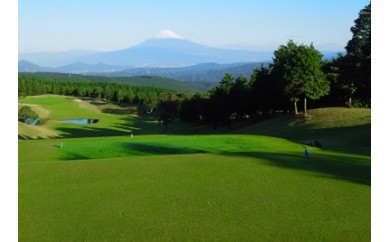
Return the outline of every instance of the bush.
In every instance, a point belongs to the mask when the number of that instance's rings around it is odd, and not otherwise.
[[[24,118],[37,119],[38,117],[37,113],[36,113],[31,109],[32,108],[28,106],[24,106],[19,110],[18,114],[18,118]]]
[[[367,108],[371,107],[371,105],[369,101],[368,103],[363,101],[359,99],[355,99],[355,101],[353,98],[352,103],[352,107],[355,108]],[[347,102],[344,104],[347,106],[349,106],[349,103]]]

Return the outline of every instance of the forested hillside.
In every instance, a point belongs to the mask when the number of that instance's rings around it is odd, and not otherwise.
[[[195,82],[187,83],[164,77],[147,75],[128,77],[117,77],[95,76],[89,76],[76,74],[54,73],[45,73],[39,72],[37,73],[19,73],[19,77],[28,78],[34,78],[38,80],[52,81],[61,82],[100,82],[117,83],[121,83],[133,86],[144,87],[163,88],[172,90],[180,92],[191,92],[206,91],[218,83],[200,82]]]

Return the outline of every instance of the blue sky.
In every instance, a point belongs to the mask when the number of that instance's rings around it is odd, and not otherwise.
[[[317,49],[324,50],[342,51],[348,41],[352,35],[350,29],[362,8],[368,4],[370,0],[248,0],[244,1],[216,0],[181,1],[167,0],[163,1],[151,0],[136,1],[132,0],[82,0],[60,0],[18,0],[18,52],[57,51],[79,49],[98,50],[102,51],[124,49],[156,36],[162,30],[169,30],[186,39],[203,44],[217,47],[241,49],[274,51],[279,45],[284,44],[290,39],[300,43],[310,44],[312,41]]]

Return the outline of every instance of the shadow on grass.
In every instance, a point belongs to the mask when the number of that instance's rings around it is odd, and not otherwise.
[[[310,159],[304,156],[304,152],[282,152],[278,153],[272,152],[242,152],[210,151],[201,149],[197,149],[185,147],[173,147],[161,145],[133,143],[129,139],[129,142],[122,142],[118,144],[119,149],[109,154],[109,156],[103,158],[116,157],[120,154],[127,157],[138,156],[168,155],[183,154],[197,154],[206,153],[215,154],[238,158],[243,157],[253,158],[259,162],[259,164],[272,166],[300,171],[305,171],[312,172],[322,177],[333,179],[339,179],[370,186],[371,184],[371,165],[370,159],[354,155],[339,153],[332,153],[312,152]],[[66,152],[62,157],[63,160],[70,160],[91,159],[84,154],[72,153]]]
[[[99,158],[129,157],[151,156],[158,155],[165,155],[188,154],[192,154],[207,153],[203,150],[183,147],[169,147],[156,145],[146,144],[133,143],[129,142],[118,142],[115,148],[111,146],[106,148],[98,147],[95,148],[93,147],[87,150],[83,150],[78,152],[73,152],[67,148],[66,144],[62,151],[60,155],[60,160],[76,160],[95,159],[97,154],[103,150],[109,152],[103,152]],[[55,147],[60,148],[60,146],[54,145]]]
[[[305,157],[303,152],[299,153],[295,152],[287,153],[250,152],[209,152],[204,150],[188,148],[179,148],[156,145],[133,143],[126,143],[122,145],[131,153],[138,155],[158,155],[187,154],[212,153],[229,156],[257,158],[260,163],[283,168],[306,171],[315,172],[321,176],[336,179],[346,180],[352,182],[367,185],[371,185],[371,169],[370,160],[359,157],[342,154],[323,154],[313,153],[310,158]]]
[[[67,161],[78,160],[86,160],[91,158],[86,156],[85,156],[75,153],[71,152],[67,152],[67,153],[60,156],[60,159],[63,160]]]
[[[130,143],[123,143],[122,146],[124,148],[128,151],[128,154],[137,155],[163,155],[184,154],[189,154],[206,153],[204,150],[188,148],[167,147],[161,146],[148,144]]]
[[[314,154],[309,158],[305,157],[303,153],[278,153],[256,152],[239,152],[235,153],[224,153],[224,155],[258,158],[260,162],[264,164],[265,159],[268,165],[291,169],[307,171],[318,173],[325,177],[345,180],[366,185],[371,185],[371,165],[369,160],[361,158],[342,155]]]
[[[114,127],[116,128],[128,130],[135,134],[159,134],[163,133],[164,130],[162,126],[159,126],[154,117],[146,115],[142,115],[144,116],[136,116],[138,117],[130,116],[126,116],[120,119],[124,121],[119,124],[115,124]]]
[[[129,135],[130,131],[126,132],[126,131],[115,130],[107,128],[88,127],[84,127],[76,128],[78,127],[73,128],[65,127],[60,127],[55,129],[63,133],[58,137],[63,138],[74,138],[89,137],[110,136],[120,136]]]
[[[322,144],[322,148],[330,150],[343,150],[347,149],[350,152],[361,154],[370,155],[371,139],[371,124],[365,124],[352,126],[325,128],[319,128],[311,124],[306,124],[301,120],[295,117],[289,116],[279,117],[281,118],[270,119],[256,123],[255,126],[247,126],[246,128],[235,130],[234,133],[239,134],[261,135],[277,137],[287,139],[291,141],[301,143],[312,142],[317,139]],[[361,147],[365,147],[362,150]]]
[[[136,112],[134,110],[128,109],[109,108],[103,108],[102,111],[104,113],[106,113],[120,115],[124,115],[135,114]]]

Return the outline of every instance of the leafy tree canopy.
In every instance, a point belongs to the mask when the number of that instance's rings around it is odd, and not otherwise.
[[[273,67],[275,72],[279,74],[285,82],[285,92],[291,97],[298,97],[303,96],[312,99],[317,99],[329,93],[329,82],[326,80],[325,75],[322,70],[322,55],[319,51],[315,49],[313,45],[307,46],[302,44],[298,45],[291,40],[284,46],[282,46],[274,52],[274,62]]]
[[[21,108],[20,109],[18,113],[18,117],[21,118],[27,118],[34,119],[38,118],[38,115],[31,109],[32,108],[28,106],[24,106]]]
[[[351,31],[353,34],[353,36],[346,46],[347,54],[355,57],[371,59],[371,3],[362,9],[359,13],[359,17],[355,21],[355,25],[351,27]]]

